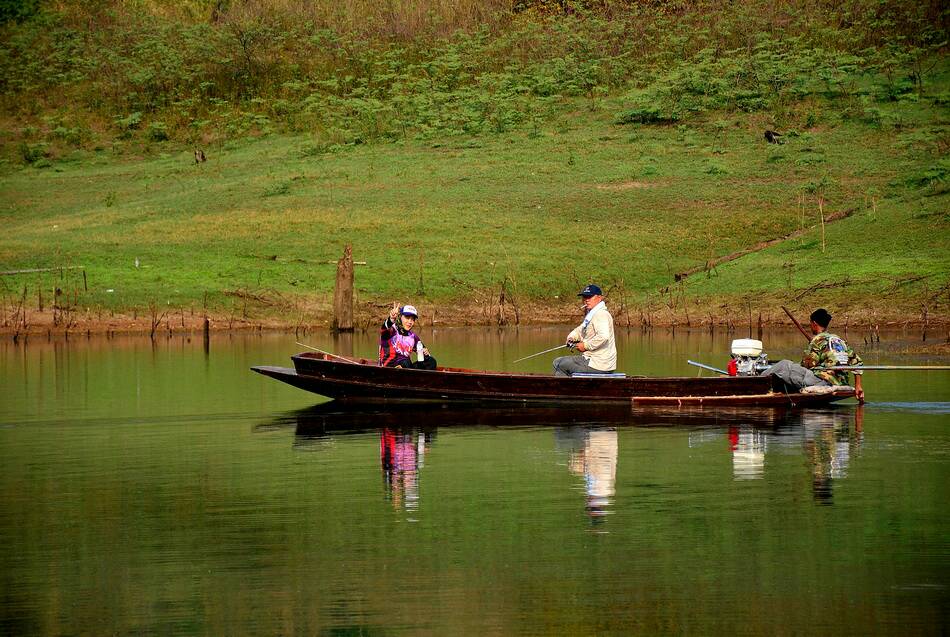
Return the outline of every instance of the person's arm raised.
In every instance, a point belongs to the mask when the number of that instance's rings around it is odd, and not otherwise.
[[[389,312],[388,318],[384,323],[384,328],[389,329],[393,327],[398,316],[399,310],[399,306],[398,302],[393,302],[393,305]]]

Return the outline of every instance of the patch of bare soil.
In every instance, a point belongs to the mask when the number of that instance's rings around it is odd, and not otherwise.
[[[632,180],[627,181],[607,184],[599,184],[595,187],[599,190],[614,191],[624,191],[634,189],[645,189],[657,187],[659,184],[652,182],[648,182]]]

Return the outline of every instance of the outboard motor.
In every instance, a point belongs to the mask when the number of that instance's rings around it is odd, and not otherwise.
[[[729,374],[735,376],[745,376],[758,375],[770,367],[767,354],[762,352],[762,342],[754,339],[737,339],[732,341],[731,348],[732,358],[728,366]]]

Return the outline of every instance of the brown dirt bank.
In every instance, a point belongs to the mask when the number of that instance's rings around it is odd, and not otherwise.
[[[302,314],[291,316],[275,313],[273,308],[248,306],[241,314],[171,308],[164,310],[134,310],[124,313],[85,309],[64,312],[29,310],[3,316],[0,322],[0,334],[16,338],[22,335],[64,335],[129,333],[149,335],[202,332],[206,328],[212,331],[282,330],[297,331],[329,329],[331,312],[327,303],[315,303]],[[794,327],[778,303],[750,307],[746,301],[683,304],[673,308],[662,305],[643,307],[612,303],[608,303],[618,327],[651,328],[746,329],[750,327]],[[412,300],[421,313],[420,326],[501,326],[554,324],[565,325],[579,323],[584,316],[578,303],[532,301],[514,304],[510,302],[429,303],[424,300]],[[893,307],[876,307],[869,303],[860,307],[836,307],[826,304],[834,316],[833,327],[839,330],[869,330],[908,327],[924,329],[934,341],[950,340],[950,313],[917,310],[916,313]],[[356,330],[373,329],[384,316],[391,301],[360,302],[355,309]],[[800,322],[805,325],[812,306],[789,306]]]

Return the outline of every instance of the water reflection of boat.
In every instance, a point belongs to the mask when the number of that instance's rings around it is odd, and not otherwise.
[[[295,368],[264,366],[252,367],[254,371],[308,391],[332,398],[349,399],[521,402],[613,401],[633,405],[783,405],[787,406],[822,405],[854,396],[851,388],[811,394],[788,394],[773,388],[773,378],[763,376],[686,377],[594,376],[557,377],[545,374],[495,372],[443,367],[433,370],[426,370],[379,367],[374,361],[306,352],[292,357]]]
[[[817,503],[831,504],[833,481],[845,478],[853,455],[863,442],[863,407],[858,406],[852,409],[805,409],[789,413],[788,418],[776,428],[767,429],[738,423],[729,427],[727,435],[733,462],[733,474],[735,479],[755,479],[764,477],[766,459],[769,454],[790,450],[804,454],[812,471],[812,493]]]
[[[750,426],[774,427],[794,418],[795,411],[780,408],[732,407],[711,410],[694,407],[652,407],[636,408],[618,403],[564,404],[506,404],[484,405],[464,403],[406,402],[367,402],[330,401],[284,414],[256,427],[258,431],[293,427],[299,437],[314,439],[333,434],[357,433],[384,428],[399,430],[410,428],[432,431],[440,427],[522,427],[545,426],[669,427],[680,426],[703,427],[726,427],[739,423]]]
[[[428,449],[435,441],[439,427],[553,427],[557,449],[568,452],[568,470],[584,479],[585,511],[593,529],[603,533],[605,516],[613,511],[620,431],[624,427],[687,427],[690,446],[726,439],[732,459],[734,479],[759,479],[765,476],[767,455],[792,450],[806,457],[812,473],[812,491],[816,503],[832,504],[832,482],[846,477],[850,460],[862,441],[863,408],[837,408],[792,410],[769,408],[734,408],[710,410],[666,407],[638,408],[615,404],[565,405],[481,406],[453,403],[399,403],[331,401],[281,415],[255,428],[261,432],[291,427],[295,432],[295,449],[332,449],[337,437],[379,435],[380,461],[387,496],[395,508],[414,512],[420,505],[419,477]]]

